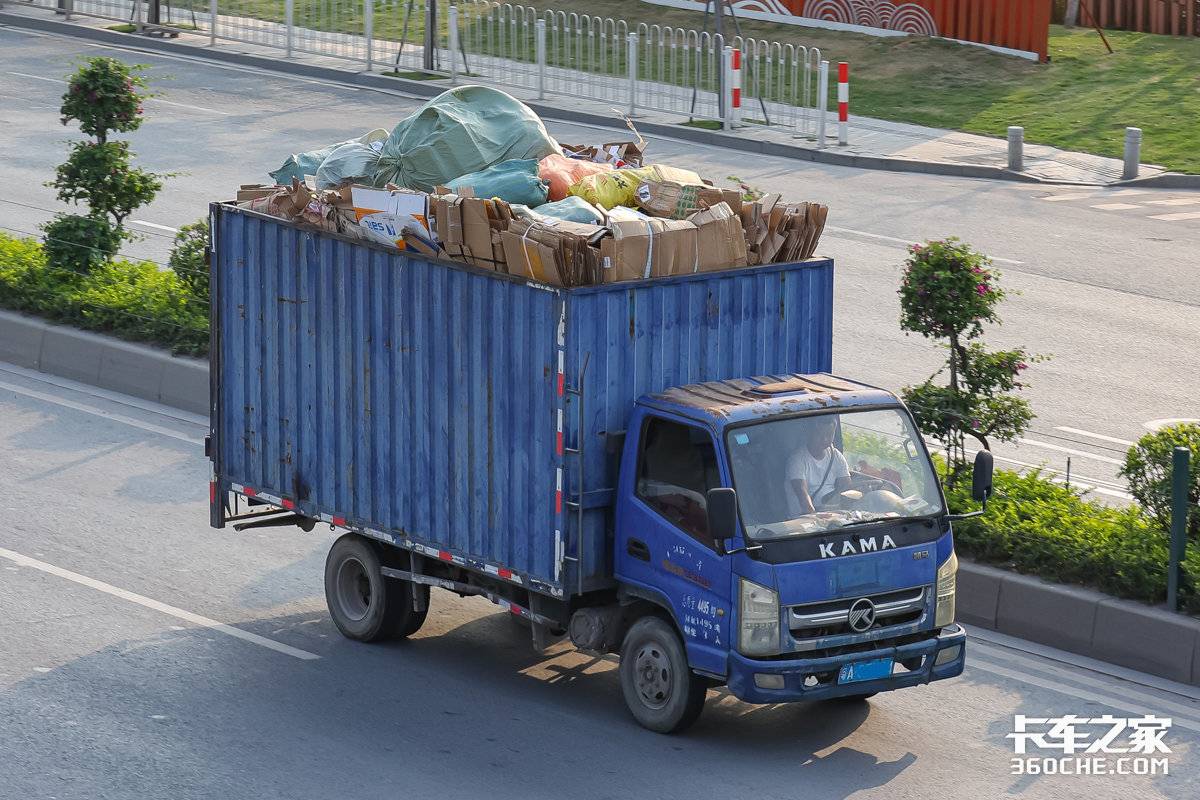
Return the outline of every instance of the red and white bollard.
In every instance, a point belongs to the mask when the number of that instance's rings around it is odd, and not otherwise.
[[[838,145],[843,146],[848,145],[848,118],[849,96],[849,62],[839,62],[838,67]]]
[[[741,89],[742,85],[741,70],[742,53],[740,49],[726,46],[724,52],[724,84],[725,88],[724,107],[724,129],[731,129],[741,121]]]

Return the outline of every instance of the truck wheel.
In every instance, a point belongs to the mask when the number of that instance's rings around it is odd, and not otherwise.
[[[651,616],[640,619],[631,627],[624,639],[619,667],[622,690],[628,709],[642,726],[659,733],[672,733],[684,730],[695,722],[702,710],[705,701],[706,683],[690,671],[683,644],[673,628],[660,618]]]
[[[387,579],[382,574],[379,553],[373,544],[357,534],[345,534],[335,542],[328,555],[325,570],[325,592],[330,615],[339,631],[348,638],[360,641],[371,642],[410,635],[418,630],[424,622],[428,607],[428,587],[423,587],[425,603],[422,611],[414,611],[410,582]]]

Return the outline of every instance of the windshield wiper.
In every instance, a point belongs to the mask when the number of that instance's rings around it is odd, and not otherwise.
[[[851,527],[878,523],[883,522],[900,522],[931,521],[937,514],[928,514],[928,515],[904,517],[878,517],[870,519],[854,520],[846,523],[830,531]]]

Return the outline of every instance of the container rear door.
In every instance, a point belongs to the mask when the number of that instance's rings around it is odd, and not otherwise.
[[[556,335],[562,308],[562,295],[475,270],[455,268],[352,243],[221,206],[217,213],[215,311],[219,337],[216,443],[222,489],[235,482],[292,500],[301,514],[345,518],[347,524],[405,536],[476,562],[502,566],[551,587],[559,584],[556,551],[556,477],[562,461],[557,449]]]

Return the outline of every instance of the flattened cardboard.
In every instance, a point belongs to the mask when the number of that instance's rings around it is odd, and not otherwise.
[[[698,246],[698,233],[695,225],[685,220],[672,220],[650,218],[645,220],[613,222],[608,226],[613,235],[600,241],[601,279],[603,283],[644,279],[691,273],[695,270],[699,261]]]
[[[721,202],[710,208],[691,214],[687,220],[697,227],[698,246],[698,257],[695,271],[702,272],[726,269],[745,266],[747,262],[747,248],[740,220],[725,202]]]

